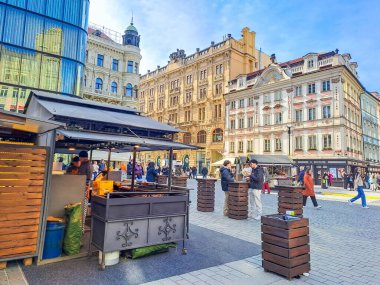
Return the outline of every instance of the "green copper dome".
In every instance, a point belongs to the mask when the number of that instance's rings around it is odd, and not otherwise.
[[[138,32],[134,25],[133,24],[132,22],[131,25],[127,27],[126,32],[129,31],[133,31],[137,33],[138,33]]]

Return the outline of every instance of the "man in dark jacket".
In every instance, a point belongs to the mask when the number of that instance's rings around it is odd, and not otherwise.
[[[197,177],[197,168],[194,166],[192,169],[193,180],[194,179],[198,178]]]
[[[222,191],[223,189],[225,195],[224,208],[224,215],[227,216],[228,212],[228,193],[229,195],[228,188],[228,184],[235,181],[234,180],[233,175],[231,171],[231,163],[229,160],[225,160],[222,167],[220,168],[221,178],[221,183]]]
[[[208,174],[208,170],[207,167],[203,167],[201,171],[202,175],[203,175],[203,179],[206,179]]]
[[[297,179],[298,184],[302,186],[303,184],[305,172],[305,169],[301,170],[298,176],[298,181]]]
[[[149,162],[147,169],[147,171],[146,178],[147,182],[156,182],[156,178],[158,174],[158,172],[155,168],[155,163],[153,162]]]
[[[250,208],[250,216],[254,218],[256,220],[261,220],[262,211],[262,207],[261,196],[264,179],[264,173],[263,168],[259,166],[257,160],[253,159],[250,161],[250,165],[252,168],[252,172],[250,177],[249,178],[250,186],[249,186]]]

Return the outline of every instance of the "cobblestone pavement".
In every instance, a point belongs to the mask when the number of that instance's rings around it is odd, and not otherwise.
[[[380,201],[369,201],[370,209],[362,209],[359,203],[348,205],[346,198],[341,199],[334,197],[331,202],[329,196],[316,195],[323,208],[319,210],[313,209],[310,200],[303,214],[310,219],[311,257],[311,271],[309,277],[303,276],[298,280],[292,280],[291,284],[363,284],[380,285]],[[287,280],[277,275],[264,272],[261,267],[261,256],[257,255],[243,260],[233,262],[148,283],[149,285],[178,284],[182,285],[193,284],[288,284]],[[216,208],[214,213],[203,213],[196,211],[196,191],[191,194],[193,202],[191,206],[190,223],[257,244],[261,244],[260,227],[260,222],[253,220],[247,220],[239,221],[230,219],[222,215],[223,194],[220,188],[220,182],[217,182]],[[264,215],[276,213],[277,194],[263,195],[263,207]],[[196,189],[196,181],[190,180],[188,186]]]

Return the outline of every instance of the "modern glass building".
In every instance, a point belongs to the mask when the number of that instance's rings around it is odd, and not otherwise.
[[[79,95],[83,74],[87,35],[89,0],[0,0],[0,108],[10,111],[23,112],[24,106],[31,89],[58,93],[64,95]]]

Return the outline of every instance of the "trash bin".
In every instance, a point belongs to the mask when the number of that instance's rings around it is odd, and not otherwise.
[[[46,230],[44,246],[43,253],[43,259],[49,259],[53,258],[58,257],[62,254],[62,249],[64,234],[65,224],[62,222],[56,222],[48,221],[47,223]]]

